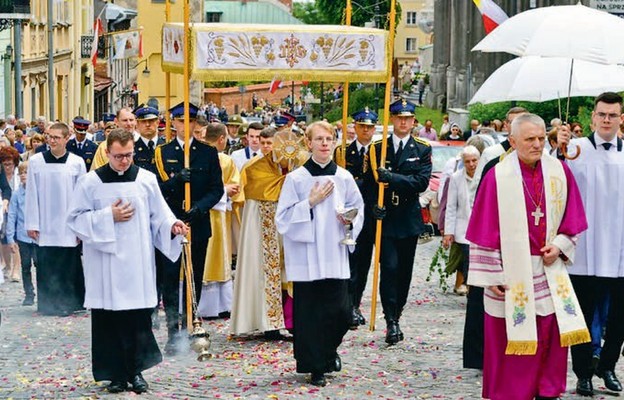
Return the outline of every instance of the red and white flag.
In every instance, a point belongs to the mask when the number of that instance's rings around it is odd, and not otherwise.
[[[101,19],[98,16],[94,22],[93,33],[93,37],[91,53],[91,60],[94,67],[96,66],[97,61],[98,43],[100,34],[101,35],[104,33]]]
[[[488,34],[495,29],[508,18],[507,14],[492,0],[473,0],[482,15],[484,27],[487,35]]]
[[[281,88],[282,86],[282,82],[275,77],[272,81],[269,87],[269,92],[272,94],[276,92],[278,88]]]

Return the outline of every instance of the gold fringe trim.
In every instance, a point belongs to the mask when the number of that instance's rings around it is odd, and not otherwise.
[[[535,355],[537,351],[538,341],[508,341],[508,343],[505,352],[506,355]]]
[[[583,343],[587,343],[591,341],[591,337],[589,332],[587,328],[577,330],[560,334],[560,343],[562,347],[569,347],[574,345]]]

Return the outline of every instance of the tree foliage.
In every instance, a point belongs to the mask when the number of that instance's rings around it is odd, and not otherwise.
[[[294,16],[307,24],[321,24],[344,25],[346,16],[345,12],[346,6],[346,0],[315,0],[315,3],[295,3]],[[352,0],[352,18],[351,25],[356,26],[363,26],[368,22],[374,21],[379,24],[387,30],[387,16],[390,11],[390,0]],[[400,18],[400,6],[398,2],[396,3],[397,22]],[[298,9],[302,10],[307,13],[305,17],[298,15]]]

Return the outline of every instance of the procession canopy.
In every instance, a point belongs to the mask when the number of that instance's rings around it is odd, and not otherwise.
[[[388,32],[384,30],[347,26],[323,25],[274,25],[252,24],[198,23],[190,25],[190,69],[192,79],[207,81],[264,80],[274,79],[337,82],[351,81],[360,82],[386,82],[389,71],[389,60]],[[184,27],[182,23],[165,23],[162,32],[162,67],[165,72],[183,73],[184,63]]]

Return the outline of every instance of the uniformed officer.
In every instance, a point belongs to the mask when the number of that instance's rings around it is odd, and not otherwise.
[[[365,204],[365,215],[363,228],[357,239],[357,243],[353,252],[349,254],[350,270],[351,274],[349,288],[353,308],[351,318],[350,329],[357,329],[358,325],[364,325],[366,321],[360,310],[360,305],[363,293],[365,289],[372,256],[372,252],[374,243],[375,221],[372,215],[371,204]],[[345,150],[343,155],[341,146],[336,148],[335,159],[341,166],[343,162],[346,168],[353,176],[364,198],[364,178],[367,166],[368,150],[372,140],[378,118],[377,114],[366,108],[351,115],[354,121],[357,138]]]
[[[399,100],[390,105],[394,133],[387,140],[387,157],[384,165],[380,165],[382,141],[375,142],[370,148],[368,166],[370,173],[366,175],[364,198],[375,219],[383,219],[380,264],[381,269],[380,292],[383,309],[387,325],[386,342],[392,346],[405,337],[399,326],[399,320],[406,302],[411,281],[414,258],[418,237],[425,229],[422,218],[418,195],[428,187],[432,169],[430,145],[425,140],[411,137],[410,132],[414,124],[415,105],[405,100]],[[378,182],[386,183],[384,202],[385,207],[379,208],[377,204]]]
[[[230,155],[235,151],[244,148],[245,146],[242,142],[238,133],[240,127],[247,124],[244,120],[240,115],[237,114],[230,117],[227,122],[226,125],[228,131],[228,135],[227,139],[226,146],[224,153]]]
[[[157,171],[154,159],[155,148],[159,145],[164,144],[164,140],[158,138],[159,111],[152,107],[142,104],[133,111],[136,117],[137,123],[137,130],[140,136],[135,142],[134,150],[135,152],[134,159],[134,163],[138,166],[156,174]]]
[[[72,120],[75,137],[68,141],[66,147],[67,151],[71,152],[81,157],[85,162],[87,171],[89,171],[94,158],[95,153],[97,150],[97,145],[86,137],[87,131],[91,123],[92,122],[79,117],[77,117]]]
[[[211,235],[211,228],[209,210],[220,200],[224,193],[221,170],[216,149],[191,137],[189,143],[185,145],[184,122],[184,103],[180,103],[170,110],[173,125],[176,130],[176,137],[166,144],[156,147],[155,160],[161,190],[169,206],[176,216],[189,224],[191,228],[191,249],[195,291],[198,304],[201,293],[203,273],[208,240]],[[180,259],[178,262],[165,262],[163,285],[163,297],[167,319],[168,337],[165,352],[170,355],[177,352],[176,342],[179,318],[178,309],[179,293]],[[184,211],[185,192],[184,188],[185,182],[190,182],[191,190],[191,202],[189,211]],[[198,109],[195,105],[190,104],[190,132],[194,131]],[[184,168],[184,145],[190,146],[190,169]]]

